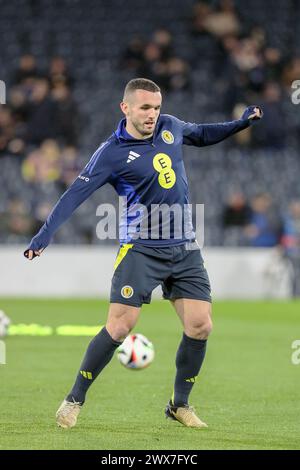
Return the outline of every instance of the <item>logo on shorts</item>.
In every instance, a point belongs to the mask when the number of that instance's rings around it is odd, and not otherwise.
[[[173,134],[169,131],[168,130],[164,130],[161,135],[163,140],[166,144],[173,144],[174,142],[174,138]]]
[[[122,287],[121,292],[122,297],[127,299],[132,297],[134,292],[133,288],[131,286],[127,285]]]

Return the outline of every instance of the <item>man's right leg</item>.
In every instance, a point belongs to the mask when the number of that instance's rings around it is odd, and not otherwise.
[[[85,400],[86,394],[91,385],[103,369],[111,360],[116,349],[123,341],[133,328],[137,322],[141,308],[117,303],[111,303],[109,310],[106,326],[93,338],[88,347],[76,379],[72,389],[60,407],[56,414],[57,420],[57,424],[62,427],[67,428],[75,426],[80,409]]]

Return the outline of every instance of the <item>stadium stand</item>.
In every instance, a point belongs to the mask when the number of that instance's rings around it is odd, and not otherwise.
[[[0,243],[26,243],[45,219],[50,209],[102,141],[111,134],[122,116],[118,106],[125,83],[139,74],[158,81],[164,92],[163,112],[173,114],[186,121],[199,122],[215,122],[234,119],[243,105],[258,103],[264,107],[265,117],[260,125],[216,146],[202,149],[185,148],[185,163],[190,183],[191,203],[205,203],[205,245],[252,245],[253,241],[240,227],[229,228],[223,224],[223,214],[228,200],[234,192],[242,192],[248,206],[258,193],[268,192],[278,219],[278,226],[286,214],[289,202],[300,197],[299,177],[300,173],[299,141],[300,115],[298,108],[291,101],[291,82],[300,78],[300,60],[296,52],[300,42],[300,3],[292,0],[276,0],[276,8],[270,8],[269,2],[239,0],[236,5],[230,0],[218,2],[198,2],[191,0],[152,0],[151,5],[145,0],[125,4],[124,0],[91,0],[87,3],[80,0],[22,0],[11,2],[0,1],[0,78],[8,85],[7,105],[0,106]],[[97,240],[95,232],[97,204],[104,202],[117,203],[117,197],[107,185],[85,202],[55,236],[55,243],[112,243]],[[275,245],[280,241],[280,230],[276,230]]]

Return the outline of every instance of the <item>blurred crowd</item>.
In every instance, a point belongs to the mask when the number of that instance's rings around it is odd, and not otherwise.
[[[0,107],[0,167],[2,157],[9,157],[18,161],[20,172],[24,182],[33,188],[38,196],[42,187],[55,184],[58,191],[63,192],[75,178],[79,171],[78,154],[79,115],[75,101],[72,96],[72,88],[74,81],[68,69],[65,61],[60,57],[55,57],[50,61],[48,70],[39,70],[34,56],[29,54],[20,57],[18,69],[11,76],[7,105]],[[12,236],[11,241],[23,240],[33,235],[48,215],[54,201],[48,201],[46,196],[41,203],[36,195],[36,202],[32,207],[17,195],[12,194],[4,210],[0,211],[0,231],[2,235],[8,233]]]
[[[177,53],[175,45],[175,37],[166,28],[160,28],[154,31],[150,40],[139,36],[134,36],[124,52],[120,65],[122,69],[126,69],[136,76],[147,76],[159,84],[163,91],[170,92],[193,90],[192,70],[202,62],[206,68],[207,60],[213,62],[214,72],[214,94],[218,91],[221,97],[220,108],[228,114],[236,118],[240,117],[241,111],[247,103],[260,103],[264,110],[264,121],[253,130],[237,135],[235,139],[239,145],[254,145],[278,149],[285,148],[287,133],[300,144],[300,118],[296,108],[292,117],[284,104],[290,103],[291,83],[300,78],[300,58],[285,54],[277,47],[270,45],[265,28],[261,26],[246,27],[240,19],[234,0],[221,0],[217,2],[199,1],[195,3],[188,28],[190,36],[190,51],[184,56]],[[207,44],[206,50],[201,47],[200,56],[197,52],[197,44]]]
[[[245,197],[242,192],[233,192],[230,196],[223,210],[221,218],[224,231],[224,246],[231,246],[274,247],[278,248],[283,256],[288,260],[291,265],[293,274],[293,295],[300,298],[300,199],[293,200],[285,212],[281,213],[275,206],[269,193],[261,193],[256,195],[252,200],[248,201]]]
[[[229,197],[227,202],[224,207],[222,213],[221,221],[224,231],[224,243],[227,245],[232,244],[245,246],[262,247],[272,247],[281,245],[288,250],[292,247],[289,243],[292,235],[294,246],[296,246],[296,238],[300,236],[300,200],[295,200],[291,202],[286,212],[282,214],[275,206],[271,196],[267,193],[262,193],[255,195],[249,202],[242,192],[233,192]],[[236,238],[233,237],[235,232]]]
[[[195,62],[200,75],[207,70],[212,70],[214,95],[207,97],[211,107],[218,99],[218,110],[225,113],[229,118],[238,118],[247,104],[259,103],[264,111],[264,118],[259,125],[236,135],[229,143],[240,147],[255,146],[278,150],[289,144],[288,138],[299,144],[300,117],[296,105],[287,112],[285,104],[290,101],[291,83],[300,77],[300,58],[288,55],[270,43],[265,29],[261,26],[245,27],[233,0],[221,0],[213,3],[204,1],[196,1],[188,19],[182,19],[186,26],[185,39],[189,46],[178,48],[178,38],[164,26],[154,30],[151,36],[133,35],[121,54],[113,73],[125,72],[127,78],[142,76],[152,79],[159,84],[166,96],[183,94],[190,103],[197,86],[194,79]],[[10,78],[8,89],[7,105],[0,106],[0,160],[10,158],[18,161],[22,180],[29,188],[33,188],[33,202],[25,201],[13,190],[8,201],[0,205],[0,241],[23,242],[32,236],[44,221],[56,199],[72,182],[80,170],[81,130],[82,117],[74,96],[75,79],[65,59],[59,56],[51,58],[46,69],[41,70],[34,55],[26,54],[20,57],[18,66]],[[224,235],[222,243],[227,246],[281,247],[284,253],[293,260],[299,258],[300,234],[300,201],[294,200],[284,213],[276,208],[270,194],[258,194],[248,201],[242,192],[234,192],[229,198],[219,222]],[[211,120],[208,113],[206,121]]]
[[[164,92],[187,90],[191,88],[191,83],[190,74],[191,68],[188,62],[177,54],[174,46],[172,34],[166,29],[161,28],[154,31],[150,40],[146,40],[139,36],[134,36],[128,45],[121,60],[120,68],[129,70],[133,76],[147,77],[157,83]]]
[[[8,152],[12,154],[22,154],[31,146],[37,147],[47,139],[55,139],[60,145],[77,146],[78,142],[79,117],[76,105],[72,95],[72,86],[73,80],[68,70],[64,59],[60,57],[54,57],[50,62],[48,71],[39,71],[35,59],[30,53],[20,57],[19,66],[11,78],[8,94],[8,104],[0,107],[0,153]]]

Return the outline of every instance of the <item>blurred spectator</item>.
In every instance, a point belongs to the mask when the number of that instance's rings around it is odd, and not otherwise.
[[[46,140],[39,148],[29,153],[22,165],[22,171],[24,179],[29,182],[36,183],[43,183],[60,180],[61,169],[60,150],[58,145],[55,140]]]
[[[27,207],[24,201],[18,198],[14,198],[9,201],[6,212],[0,214],[0,227],[2,233],[7,233],[9,237],[8,241],[13,243],[16,242],[23,242],[29,237],[33,236],[36,231],[38,227],[37,221],[35,219],[32,215],[29,207]]]
[[[254,142],[258,145],[270,148],[281,149],[285,147],[286,134],[285,115],[282,100],[282,93],[278,83],[270,81],[266,83],[263,93],[262,106],[264,117],[260,126],[253,128],[253,134]]]
[[[144,50],[143,62],[140,68],[138,75],[147,77],[155,82],[164,90],[169,90],[169,80],[168,65],[166,61],[162,59],[162,52],[160,46],[152,41],[147,43]]]
[[[249,37],[254,43],[256,45],[256,49],[261,52],[263,51],[265,46],[266,46],[266,32],[264,28],[260,26],[253,26],[251,30],[250,29]]]
[[[168,60],[167,65],[168,81],[167,86],[167,90],[171,90],[175,91],[186,90],[190,87],[190,70],[188,64],[182,59],[178,57],[173,57]]]
[[[173,38],[171,34],[168,30],[162,28],[155,31],[154,32],[152,36],[153,43],[157,45],[159,47],[160,51],[161,60],[165,61],[169,59],[173,54]]]
[[[56,112],[56,116],[57,136],[67,145],[78,145],[79,123],[79,117],[76,104],[72,98],[70,88],[66,84],[61,82],[62,83],[56,83],[52,91],[52,97],[57,106]]]
[[[140,71],[140,75],[148,77],[154,81],[165,91],[182,90],[188,88],[190,84],[189,75],[190,70],[188,64],[181,58],[173,56],[167,60],[162,60],[162,51],[156,43],[150,41],[145,48],[144,57],[145,61]]]
[[[283,68],[283,63],[281,51],[277,48],[271,47],[266,47],[264,51],[264,57],[266,69],[267,76],[268,80],[273,81],[280,81],[281,76]]]
[[[42,143],[44,139],[57,137],[58,133],[57,126],[57,106],[50,94],[49,81],[43,77],[35,81],[33,90],[27,110],[28,116],[27,125],[26,140],[28,143],[38,145]]]
[[[300,200],[294,200],[289,206],[288,213],[284,216],[283,225],[283,232],[281,240],[281,244],[288,259],[289,259],[292,266],[292,295],[295,297],[300,297]]]
[[[78,175],[81,167],[78,162],[78,153],[75,147],[67,147],[61,148],[55,140],[49,140],[44,141],[40,147],[30,152],[25,159],[22,165],[22,174],[24,179],[30,183],[41,184],[52,182],[56,182],[63,187],[60,189],[63,190],[71,184]]]
[[[49,76],[50,82],[52,87],[54,87],[58,84],[63,84],[68,87],[72,87],[74,83],[74,79],[71,75],[68,69],[67,65],[65,61],[62,57],[57,56],[52,58],[50,63],[49,72]]]
[[[9,97],[9,107],[10,107],[14,122],[14,138],[10,141],[8,149],[10,153],[17,154],[22,154],[25,150],[26,123],[28,110],[27,97],[24,88],[21,86],[15,86],[10,90]]]
[[[223,246],[244,246],[248,244],[246,239],[245,234],[244,228],[249,224],[251,213],[250,208],[246,201],[245,196],[240,192],[233,192],[229,198],[226,206],[224,207],[222,216],[223,234]]]
[[[246,228],[246,234],[252,246],[257,247],[272,247],[278,245],[280,238],[282,229],[282,225],[277,212],[275,210],[272,204],[272,200],[269,194],[265,193],[262,193],[253,198],[251,205],[251,210],[250,223]]]
[[[161,84],[160,78],[163,74],[165,70],[164,64],[162,62],[161,51],[158,45],[154,42],[150,42],[145,45],[143,56],[143,60],[140,67],[139,71],[139,75],[148,77],[148,78],[158,82],[158,84]]]
[[[23,125],[27,118],[27,105],[28,97],[23,86],[13,86],[9,93],[9,105],[12,111],[14,119],[17,125],[22,123]]]
[[[240,192],[234,192],[229,198],[227,204],[224,208],[222,219],[224,229],[234,226],[239,227],[244,227],[248,224],[250,220],[251,212],[250,208],[246,201],[245,196]]]
[[[124,69],[130,70],[134,73],[140,70],[144,61],[144,50],[145,44],[143,40],[140,36],[134,36],[130,41],[121,59],[121,68],[126,68]]]
[[[187,62],[183,59],[177,56],[173,51],[173,38],[170,32],[163,28],[153,31],[151,41],[144,43],[140,37],[134,37],[129,44],[121,60],[121,64],[139,76],[144,76],[154,81],[165,91],[176,91],[185,90],[190,87],[190,68]]]
[[[39,76],[35,58],[32,54],[26,54],[21,56],[19,62],[19,66],[14,75],[13,79],[13,83],[18,85],[22,84],[25,85],[30,83]]]
[[[5,106],[0,106],[0,155],[6,151],[10,151],[8,149],[10,141],[13,140],[15,127],[11,112],[9,108]]]
[[[209,17],[212,13],[212,9],[210,5],[209,5],[203,1],[199,1],[194,5],[193,10],[192,18],[191,31],[194,36],[208,35],[209,33],[206,26],[206,22],[208,21]]]
[[[265,75],[263,58],[260,51],[256,41],[251,38],[247,38],[240,40],[237,46],[231,50],[231,59],[233,63],[240,72],[244,74],[245,80],[246,78],[245,86],[256,91],[260,91],[264,83],[265,79]]]
[[[192,21],[192,34],[197,36],[202,35],[210,35],[219,39],[228,36],[233,35],[235,36],[239,34],[241,28],[237,13],[235,9],[234,2],[231,0],[220,0],[218,9],[213,9],[213,7],[204,1],[199,1],[194,5]]]
[[[228,35],[237,35],[240,31],[240,24],[234,4],[233,0],[220,0],[219,6],[218,10],[214,11],[209,11],[209,13],[205,15],[205,18],[203,22],[203,26],[205,30],[214,36],[219,38]]]

